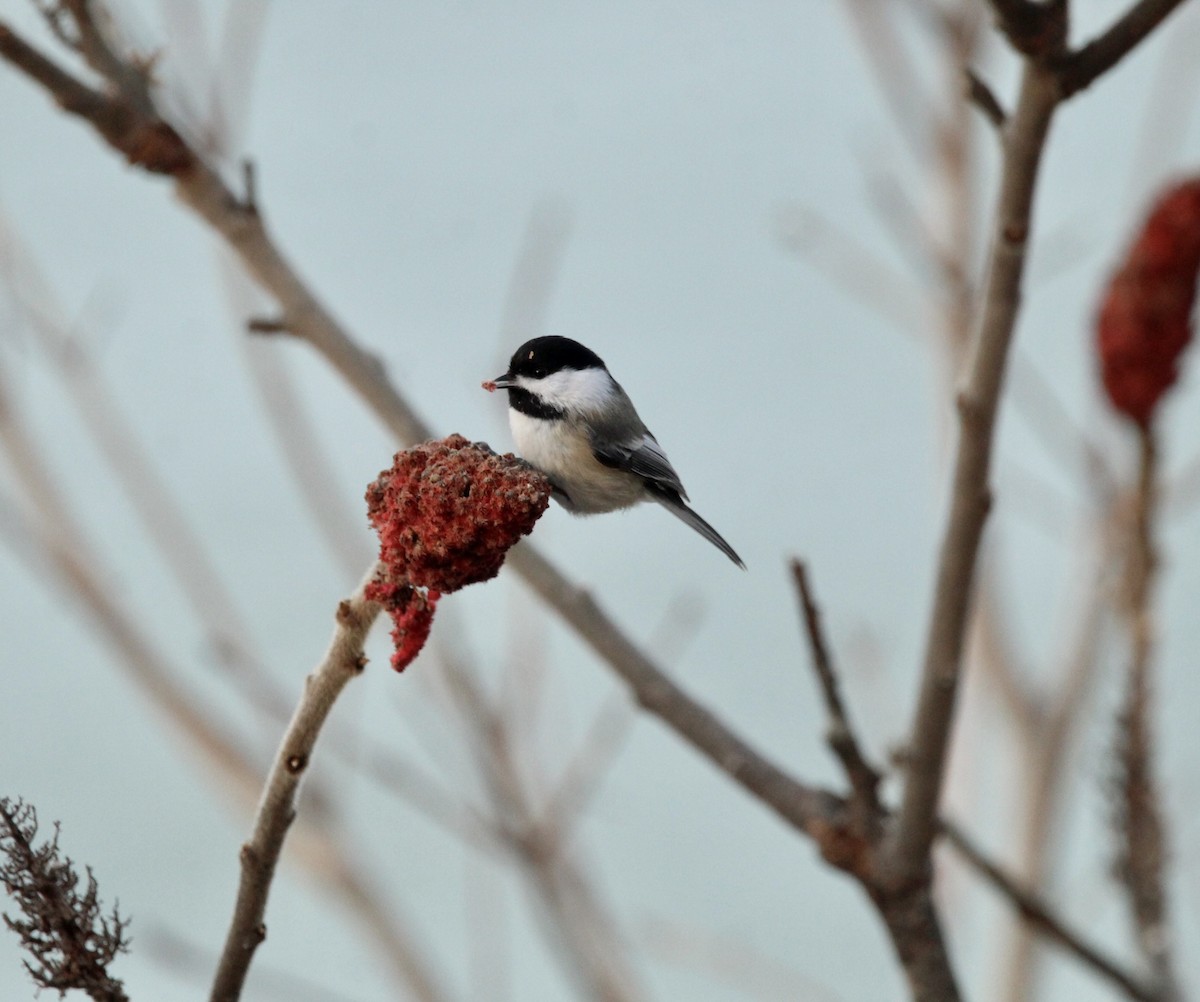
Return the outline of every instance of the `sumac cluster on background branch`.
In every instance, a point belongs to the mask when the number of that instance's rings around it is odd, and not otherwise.
[[[1180,359],[1192,336],[1191,319],[1200,264],[1200,179],[1189,179],[1170,188],[1158,199],[1120,268],[1111,279],[1099,312],[1096,334],[1102,381],[1113,407],[1143,428],[1150,426],[1160,400],[1178,378]]]

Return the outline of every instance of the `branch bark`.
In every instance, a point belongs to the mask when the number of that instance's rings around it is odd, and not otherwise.
[[[828,744],[839,760],[853,791],[853,803],[856,826],[863,835],[869,834],[881,815],[882,808],[878,794],[880,774],[866,758],[849,718],[822,628],[820,612],[809,584],[806,566],[800,560],[792,560],[790,566],[800,602],[815,671],[829,718]]]
[[[1004,897],[1008,900],[1026,922],[1038,929],[1045,937],[1075,957],[1137,1002],[1161,1002],[1161,997],[1154,988],[1123,969],[1097,946],[1087,941],[1083,934],[1076,931],[1033,891],[1024,886],[985,855],[959,827],[943,821],[942,832],[948,843]]]
[[[961,666],[964,637],[980,539],[991,502],[989,479],[993,435],[1008,354],[1019,309],[1033,199],[1040,160],[1058,98],[1055,77],[1031,61],[1025,67],[1018,101],[1005,135],[1004,158],[983,310],[969,365],[966,387],[959,397],[960,435],[956,453],[950,514],[940,547],[936,585],[917,708],[908,749],[908,772],[897,823],[886,852],[887,878],[899,884],[927,878]]]
[[[1141,0],[1132,6],[1100,36],[1082,47],[1055,61],[1055,68],[1064,100],[1084,89],[1109,70],[1143,40],[1177,8],[1182,5],[1183,0]]]
[[[1152,971],[1158,999],[1177,999],[1179,985],[1174,974],[1165,875],[1168,852],[1161,797],[1154,773],[1155,732],[1152,718],[1155,633],[1153,596],[1159,568],[1155,537],[1159,502],[1158,455],[1153,429],[1139,428],[1139,472],[1125,580],[1124,610],[1132,651],[1126,695],[1118,726],[1117,832],[1120,843],[1115,870],[1126,892],[1141,952]]]
[[[304,692],[276,754],[257,810],[252,835],[241,851],[241,875],[235,909],[210,996],[212,1002],[235,1002],[240,997],[254,952],[267,935],[264,920],[268,894],[287,833],[295,816],[297,794],[324,722],[344,687],[361,673],[366,663],[363,648],[368,631],[378,615],[381,607],[365,598],[364,589],[377,573],[374,565],[353,595],[338,606],[336,628],[329,648],[321,662],[305,682]],[[446,998],[416,952],[410,952],[406,964],[408,984],[417,999],[433,1002]]]

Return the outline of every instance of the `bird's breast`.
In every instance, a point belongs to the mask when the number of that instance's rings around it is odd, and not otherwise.
[[[544,472],[569,501],[563,505],[576,514],[602,513],[627,507],[644,499],[645,492],[641,478],[627,472],[604,466],[594,456],[585,428],[567,419],[548,420],[534,417],[509,409],[510,425],[517,450],[526,461]]]

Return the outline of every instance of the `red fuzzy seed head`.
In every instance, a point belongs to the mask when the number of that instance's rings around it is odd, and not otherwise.
[[[1140,425],[1147,428],[1163,395],[1177,380],[1180,356],[1192,337],[1191,317],[1200,265],[1200,178],[1173,186],[1158,200],[1123,264],[1111,280],[1100,309],[1097,325],[1097,344],[1103,384],[1114,407]]]
[[[377,580],[368,585],[366,592],[367,597],[382,604],[393,620],[393,629],[391,633],[394,645],[391,663],[396,672],[402,672],[419,654],[430,634],[436,605],[440,595],[435,591],[424,592],[409,585],[403,585]]]
[[[496,576],[508,549],[530,531],[549,503],[551,488],[546,477],[510,455],[500,457],[458,435],[397,453],[391,468],[382,472],[366,493],[369,517],[380,537],[380,555],[391,580],[447,593]]]
[[[382,574],[368,586],[366,596],[385,605],[395,621],[393,666],[401,671],[416,655],[429,635],[435,604],[440,595],[496,576],[510,547],[530,531],[548,505],[552,490],[546,477],[510,455],[500,456],[455,434],[443,440],[426,443],[395,455],[392,467],[382,472],[366,491],[369,517],[379,536]]]

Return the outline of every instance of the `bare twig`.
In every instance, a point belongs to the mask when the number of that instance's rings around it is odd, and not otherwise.
[[[1040,63],[1025,69],[1021,97],[1005,131],[1006,158],[988,293],[966,391],[961,398],[962,434],[951,515],[943,543],[918,714],[913,728],[912,763],[896,834],[888,853],[890,894],[873,894],[916,992],[923,997],[958,997],[928,889],[929,850],[959,672],[964,624],[979,540],[987,510],[991,436],[1017,304],[1037,161],[1057,98],[1057,78]],[[262,223],[161,119],[99,94],[60,71],[0,24],[0,54],[49,89],[66,109],[87,118],[133,162],[175,176],[180,197],[230,243],[250,272],[278,300],[287,328],[313,345],[365,398],[403,442],[429,437],[428,428],[389,383],[378,360],[356,345],[303,284],[271,240]],[[640,705],[658,716],[741,785],[819,843],[825,855],[852,872],[860,863],[845,854],[840,823],[844,806],[839,798],[797,782],[750,746],[673,683],[653,662],[617,631],[602,610],[526,545],[511,554],[513,567],[572,625],[630,686]],[[1065,4],[995,0],[1012,34],[1025,50],[1049,56],[1061,48],[1066,26],[1056,20]],[[178,157],[148,157],[127,137],[147,132]],[[1012,26],[1033,8],[1040,9],[1038,31],[1020,32]]]
[[[1183,0],[1138,0],[1101,35],[1077,50],[1063,56],[1054,63],[1064,100],[1084,89],[1109,70],[1142,41],[1177,8],[1182,4]]]
[[[1027,354],[1017,350],[1013,355],[1011,397],[1019,411],[1040,439],[1048,455],[1065,469],[1079,470],[1086,485],[1101,500],[1110,497],[1114,489],[1115,479],[1101,446],[1070,414],[1057,392]]]
[[[631,962],[626,943],[608,909],[567,846],[563,830],[541,818],[521,759],[517,735],[504,715],[494,709],[466,662],[447,658],[447,678],[494,806],[497,832],[519,862],[546,917],[546,932],[583,992],[595,1002],[633,1002],[647,995]]]
[[[51,8],[46,12],[51,21],[60,25],[64,13],[69,13],[75,32],[75,49],[95,72],[110,82],[114,89],[134,104],[140,114],[152,114],[154,109],[149,86],[149,61],[141,57],[125,56],[108,36],[116,28],[101,5],[93,0],[58,0],[57,9]]]
[[[261,785],[261,777],[250,755],[226,728],[218,714],[199,693],[183,684],[181,671],[162,656],[136,619],[126,614],[116,602],[111,584],[114,579],[92,551],[82,530],[75,524],[27,433],[25,423],[14,418],[0,384],[0,443],[38,518],[30,518],[22,539],[35,539],[54,571],[90,614],[102,637],[118,654],[117,662],[140,689],[202,756],[205,763],[216,768],[224,793],[250,805]],[[302,833],[303,859],[310,869],[327,878],[340,894],[354,904],[361,920],[384,949],[393,967],[406,980],[412,950],[405,931],[384,913],[372,890],[343,859],[343,852],[321,824],[325,803],[310,796],[310,815]],[[417,807],[428,806],[414,799]]]
[[[64,111],[85,119],[116,149],[131,162],[153,173],[182,174],[195,165],[195,156],[177,131],[159,117],[136,110],[138,95],[110,97],[84,84],[49,60],[0,21],[0,56],[46,89]]]
[[[720,719],[682,690],[621,632],[586,590],[566,584],[556,570],[524,542],[509,552],[508,561],[519,569],[527,584],[540,596],[555,606],[580,637],[628,684],[641,708],[661,719],[726,774],[774,810],[790,824],[818,839],[841,807],[837,797],[797,781],[730,730]]]
[[[572,223],[570,206],[557,199],[543,199],[535,204],[530,210],[501,311],[499,330],[501,349],[505,356],[518,344],[545,332],[550,301],[561,272]]]
[[[860,831],[865,834],[878,822],[882,809],[878,794],[880,775],[864,755],[846,710],[822,628],[820,612],[811,591],[805,563],[793,558],[790,565],[805,625],[814,668],[825,704],[829,722],[827,740],[831,749],[840,761],[853,790],[856,819]]]
[[[280,317],[252,317],[246,321],[246,328],[250,333],[261,334],[270,334],[291,333],[286,320]]]
[[[192,938],[194,933],[185,933],[176,927],[157,925],[141,932],[138,939],[140,956],[160,965],[194,988],[194,983],[205,983],[210,976],[214,965],[214,950]],[[275,999],[284,1002],[363,1002],[361,997],[331,989],[328,984],[317,984],[292,970],[268,967],[261,963],[256,968],[256,1000]]]
[[[1024,886],[988,857],[959,827],[944,821],[941,827],[947,842],[1013,906],[1025,921],[1037,928],[1046,938],[1077,958],[1086,966],[1115,985],[1130,998],[1144,1002],[1159,1002],[1161,997],[1153,988],[1122,968],[1082,934],[1074,929],[1033,891]]]
[[[335,466],[304,399],[296,387],[290,360],[278,345],[264,345],[256,338],[239,338],[238,342],[264,405],[267,416],[285,460],[299,489],[298,498],[304,503],[327,549],[348,581],[353,581],[369,554],[370,542],[361,520],[359,491],[348,491],[342,477],[335,475]],[[239,317],[247,315],[261,296],[243,271],[227,254],[221,254],[220,272],[232,314]],[[263,318],[249,321],[249,328],[262,333],[271,320]],[[274,329],[287,333],[276,323]]]
[[[758,944],[740,940],[732,930],[722,928],[719,932],[653,918],[646,922],[642,938],[651,952],[667,963],[701,974],[706,980],[729,985],[740,998],[751,996],[764,1002],[846,1002],[845,997],[832,987],[819,983],[802,972],[763,953]]]
[[[636,714],[623,694],[615,693],[597,712],[574,753],[563,769],[543,811],[542,825],[552,825],[562,833],[565,840],[574,828],[578,819],[593,800],[613,759],[624,744],[636,719]]]
[[[364,596],[365,587],[373,580],[378,569],[373,565],[353,595],[339,604],[334,634],[325,656],[306,681],[304,691],[276,755],[260,801],[250,840],[242,847],[241,858],[242,871],[235,909],[210,997],[213,1002],[234,1002],[239,998],[254,952],[267,934],[264,919],[268,895],[285,838],[294,817],[297,793],[322,727],[342,689],[361,673],[366,661],[362,645],[381,608]],[[409,986],[416,997],[427,1001],[445,997],[419,956],[412,954],[407,965]]]
[[[973,70],[968,68],[965,72],[968,100],[978,109],[996,129],[1003,129],[1007,121],[1007,114],[990,86]]]
[[[360,851],[352,854],[339,846],[323,860],[329,869],[329,885],[376,940],[389,964],[396,983],[402,986],[405,994],[421,1002],[441,1002],[452,997],[443,985],[441,976],[434,973],[427,951],[420,944],[407,923],[397,915],[397,903],[392,901],[385,903],[378,887],[378,875],[363,865]]]
[[[539,594],[552,603],[579,635],[628,684],[640,706],[660,719],[743,788],[816,842],[826,860],[858,878],[873,896],[916,998],[952,1002],[960,997],[928,886],[918,881],[898,887],[879,881],[871,840],[848,830],[846,805],[839,797],[797,781],[734,733],[721,720],[682,690],[621,633],[586,591],[564,585],[561,577],[530,547],[522,543],[509,552],[508,562],[517,564],[527,583]]]

